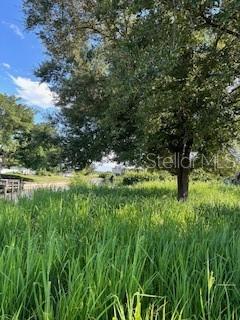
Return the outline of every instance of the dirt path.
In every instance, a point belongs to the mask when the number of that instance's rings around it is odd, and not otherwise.
[[[25,182],[24,185],[24,191],[28,191],[40,189],[55,189],[53,190],[69,188],[70,184],[70,182],[61,182],[43,183],[39,183]]]

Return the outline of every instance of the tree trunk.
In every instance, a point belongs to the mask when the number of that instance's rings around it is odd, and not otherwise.
[[[189,169],[188,169],[184,167],[179,167],[178,172],[177,178],[178,192],[178,201],[186,201],[188,197],[189,185]]]
[[[191,163],[190,160],[191,147],[192,143],[190,140],[189,142],[182,146],[181,151],[177,153],[176,163],[177,165],[177,175],[178,195],[178,201],[186,201],[188,197],[189,189],[189,179]]]

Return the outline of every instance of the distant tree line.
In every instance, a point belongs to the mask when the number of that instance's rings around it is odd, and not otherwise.
[[[19,165],[36,170],[52,170],[57,168],[60,164],[62,155],[60,141],[56,128],[49,123],[44,123],[38,124],[34,123],[34,114],[32,110],[21,103],[14,97],[0,94],[0,113],[1,117],[0,128],[0,155],[3,160],[3,165],[8,166]]]

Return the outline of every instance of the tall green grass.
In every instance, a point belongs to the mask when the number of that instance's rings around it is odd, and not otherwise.
[[[175,199],[175,185],[171,182],[160,183],[151,182],[131,187],[104,188],[84,187],[75,187],[69,191],[55,193],[48,191],[38,191],[31,200],[23,199],[16,204],[0,201],[0,319],[37,319],[50,320],[54,319],[75,320],[89,319],[114,320],[201,319],[205,320],[228,319],[240,319],[240,189],[215,183],[194,183],[191,188],[191,197],[188,203],[178,203]]]

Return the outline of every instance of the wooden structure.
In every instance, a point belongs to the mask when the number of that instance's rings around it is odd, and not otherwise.
[[[23,182],[21,180],[13,179],[0,179],[0,193],[4,194],[5,196],[9,193],[18,193],[22,191],[23,189]]]

